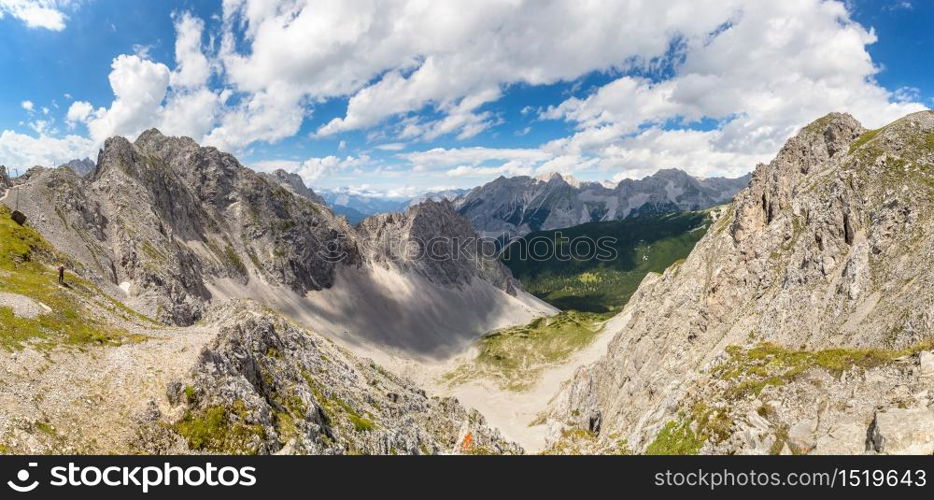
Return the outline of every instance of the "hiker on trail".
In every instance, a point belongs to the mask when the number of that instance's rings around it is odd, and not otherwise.
[[[65,266],[64,264],[60,264],[57,269],[58,271],[58,283],[60,284],[64,284],[64,278]]]

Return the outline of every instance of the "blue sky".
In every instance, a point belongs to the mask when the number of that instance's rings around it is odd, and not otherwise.
[[[906,113],[934,106],[934,74],[929,55],[934,49],[934,2],[883,0],[757,2],[738,0],[671,1],[664,7],[620,1],[584,5],[571,1],[533,2],[457,1],[435,3],[293,0],[279,3],[250,0],[208,1],[0,0],[0,67],[5,78],[0,93],[0,164],[21,168],[35,164],[52,165],[95,152],[111,134],[132,137],[154,125],[170,135],[187,135],[235,154],[247,167],[296,171],[313,187],[404,197],[433,189],[475,186],[501,175],[543,175],[554,171],[593,181],[645,176],[660,168],[678,167],[701,176],[740,175],[771,156],[797,128],[830,111],[849,111],[867,126],[879,126]]]

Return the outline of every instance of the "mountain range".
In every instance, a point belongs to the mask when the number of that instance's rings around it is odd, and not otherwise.
[[[358,193],[345,189],[323,189],[318,193],[306,186],[299,175],[279,169],[272,172],[259,174],[283,185],[300,196],[320,204],[326,204],[334,213],[345,217],[350,224],[357,224],[372,215],[401,212],[426,200],[451,201],[457,211],[468,219],[482,236],[506,238],[525,235],[533,231],[559,229],[590,222],[620,220],[641,215],[678,212],[704,209],[726,202],[748,183],[749,175],[736,178],[696,178],[679,169],[666,169],[639,180],[626,179],[616,184],[578,181],[572,177],[555,173],[540,177],[502,177],[472,189],[452,189],[427,192],[412,198],[383,196],[371,193]],[[92,174],[96,163],[89,159],[71,161],[63,165],[83,177]]]
[[[804,127],[730,199],[739,179],[696,179],[674,170],[610,187],[560,177],[499,179],[452,200],[424,200],[398,212],[377,214],[352,225],[295,176],[285,172],[255,173],[229,154],[150,129],[134,140],[108,138],[91,173],[81,177],[71,167],[33,168],[13,180],[0,168],[0,356],[0,451],[7,453],[262,453],[382,454],[493,453],[795,454],[934,453],[934,283],[929,264],[934,254],[934,111],[913,113],[878,130],[868,130],[848,114],[832,113]],[[550,292],[600,294],[614,306],[591,313],[560,311],[529,294],[498,258],[471,246],[424,247],[425,241],[468,241],[495,228],[511,233],[574,226],[573,235],[628,235],[621,259],[610,264],[508,263],[524,277],[560,281]],[[640,276],[638,287],[602,289],[610,270]],[[27,223],[11,220],[10,186]],[[564,295],[559,298],[578,307],[591,299]],[[717,203],[724,205],[701,212],[679,212]],[[553,229],[534,233],[558,242]],[[471,355],[486,364],[472,370]],[[56,268],[68,269],[60,284]]]
[[[534,231],[565,228],[590,222],[621,220],[642,215],[679,212],[704,209],[727,202],[749,182],[749,175],[736,178],[696,178],[679,169],[666,169],[639,180],[627,179],[615,184],[582,181],[556,173],[540,177],[519,176],[501,177],[474,189],[457,189],[426,193],[413,199],[387,198],[357,194],[344,190],[321,192],[325,202],[338,214],[343,215],[354,225],[370,215],[399,211],[425,200],[451,200],[458,212],[468,219],[482,237],[507,238],[524,235]]]
[[[259,174],[242,166],[233,156],[182,137],[167,137],[152,128],[132,142],[119,136],[107,140],[90,175],[80,176],[68,165],[55,169],[33,168],[15,180],[20,209],[29,216],[24,228],[4,216],[0,308],[5,343],[14,351],[30,348],[39,338],[55,351],[56,365],[74,372],[69,387],[48,387],[64,405],[0,406],[0,434],[17,436],[15,449],[34,452],[63,451],[56,440],[35,439],[30,429],[37,417],[78,450],[178,451],[368,453],[433,453],[455,450],[466,432],[473,444],[499,453],[521,450],[485,428],[482,418],[452,401],[429,400],[424,392],[332,344],[336,340],[355,349],[429,359],[453,355],[489,330],[528,322],[555,309],[526,293],[497,259],[473,251],[434,259],[407,250],[431,238],[471,239],[476,233],[448,202],[425,201],[402,212],[375,216],[354,227],[332,212],[297,177],[283,172]],[[105,444],[89,442],[89,419],[72,414],[71,398],[87,398],[88,391],[107,393],[107,417],[125,438]],[[131,365],[110,365],[108,359],[57,347],[60,343],[99,344],[106,350],[139,359]],[[127,380],[149,380],[130,395],[119,393],[127,382],[104,386],[101,381],[82,379],[86,369]],[[6,387],[19,387],[36,366],[19,370],[15,357],[4,362],[11,369],[4,378]],[[54,270],[62,262],[69,271],[63,286],[55,286]],[[161,367],[159,376],[148,375],[142,357]],[[31,380],[33,386],[54,382]]]
[[[494,238],[522,236],[533,231],[558,229],[591,222],[619,220],[634,216],[704,209],[727,202],[749,182],[749,175],[733,179],[723,178],[698,179],[679,169],[666,169],[639,180],[626,179],[613,186],[592,182],[583,182],[555,173],[545,177],[535,178],[526,176],[502,177],[475,189],[455,200],[456,209],[469,220],[481,235]]]
[[[442,226],[450,237],[470,238],[474,230],[446,203],[427,201],[393,217],[379,216],[356,228],[332,213],[296,176],[285,173],[258,174],[240,165],[232,155],[200,146],[188,138],[165,137],[156,130],[148,130],[133,143],[121,138],[108,139],[99,156],[96,170],[86,179],[68,169],[32,170],[19,190],[23,209],[31,214],[36,228],[58,248],[71,255],[95,282],[125,296],[129,305],[168,324],[189,325],[200,319],[209,304],[219,299],[255,295],[262,289],[284,301],[307,301],[304,313],[344,335],[352,322],[361,327],[355,335],[403,347],[442,350],[504,321],[522,321],[529,316],[514,309],[548,310],[507,278],[508,272],[496,259],[482,262],[478,258],[422,261],[387,255],[396,249],[381,245],[384,240],[426,241]],[[423,302],[398,303],[392,290],[396,285],[430,289],[455,287],[459,292],[426,294]],[[370,295],[371,305],[381,307],[371,315],[358,311],[351,300],[339,313],[337,296],[344,287]],[[515,303],[496,314],[459,307],[456,293],[468,293],[474,304]],[[444,323],[439,316],[445,311],[458,311],[467,326]],[[382,321],[377,316],[402,309],[395,322]],[[418,341],[401,341],[411,335]]]

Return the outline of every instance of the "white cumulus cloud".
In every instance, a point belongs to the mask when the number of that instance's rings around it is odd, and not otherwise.
[[[74,101],[69,107],[66,114],[66,121],[71,128],[77,123],[86,121],[94,110],[92,105],[85,101]]]
[[[399,157],[409,162],[416,171],[423,171],[443,169],[461,166],[477,166],[487,162],[496,161],[508,161],[532,164],[545,161],[553,157],[549,153],[536,149],[515,149],[475,147],[446,149],[442,148],[436,148],[426,151],[400,154]]]
[[[67,17],[62,10],[74,2],[70,0],[0,0],[0,19],[5,15],[9,15],[21,21],[29,28],[40,28],[56,31],[65,30]]]
[[[724,28],[711,37],[684,39],[683,60],[674,65],[674,76],[656,82],[624,75],[583,98],[573,97],[543,113],[543,118],[562,119],[576,124],[578,133],[543,146],[554,153],[592,154],[602,158],[601,164],[617,170],[643,172],[665,167],[680,167],[700,173],[740,173],[754,167],[753,161],[769,158],[791,134],[803,125],[831,111],[847,111],[872,129],[914,111],[925,109],[906,88],[894,94],[878,85],[872,77],[878,71],[865,47],[877,40],[873,32],[852,21],[843,3],[812,0],[748,4],[735,11]],[[687,130],[680,127],[665,131],[657,128],[667,121],[693,122],[705,118],[723,121],[714,131]]]
[[[313,186],[320,178],[343,171],[351,170],[369,165],[371,161],[368,155],[338,157],[331,155],[324,157],[313,157],[302,161],[292,160],[272,160],[256,162],[250,165],[253,169],[263,172],[270,172],[281,169],[291,173],[295,173],[299,175],[307,186]]]
[[[206,84],[211,72],[211,65],[201,46],[204,27],[204,22],[187,12],[176,15],[175,21],[176,37],[175,47],[176,67],[172,75],[171,80],[173,87],[198,87]]]
[[[103,110],[87,121],[88,128],[93,139],[98,142],[103,142],[106,138],[116,135],[134,137],[148,127],[155,125],[153,118],[161,112],[163,99],[165,98],[170,77],[170,70],[166,65],[148,60],[135,55],[124,55],[115,58],[112,63],[109,81],[115,97],[109,108]]]
[[[16,167],[23,171],[27,168],[37,165],[49,167],[59,165],[73,159],[96,156],[96,149],[93,141],[87,138],[75,135],[69,135],[62,137],[54,137],[41,133],[34,136],[19,133],[9,130],[0,131],[0,163],[9,167]]]

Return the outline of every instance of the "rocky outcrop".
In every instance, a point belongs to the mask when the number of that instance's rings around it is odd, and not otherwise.
[[[481,240],[466,219],[456,213],[450,202],[428,200],[410,208],[403,214],[392,213],[376,215],[365,220],[359,225],[360,242],[368,261],[378,264],[394,264],[407,271],[418,273],[434,283],[449,286],[462,286],[470,284],[474,279],[485,280],[512,295],[516,293],[517,285],[510,272],[500,261],[493,242]]]
[[[261,175],[268,179],[279,183],[289,189],[294,193],[313,202],[317,203],[321,205],[326,205],[325,200],[311,189],[305,185],[302,179],[298,174],[286,172],[284,169],[278,169],[270,173],[261,173]]]
[[[884,411],[877,412],[869,428],[867,440],[867,451],[874,451],[880,453],[902,455],[934,455],[934,410],[927,408],[914,408],[908,409],[892,408]]]
[[[452,398],[431,398],[409,382],[388,373],[371,361],[359,359],[328,341],[255,304],[232,304],[210,315],[207,321],[217,321],[220,329],[216,338],[204,348],[189,380],[170,384],[168,398],[176,406],[170,415],[152,414],[141,439],[150,452],[321,454],[443,454],[460,453],[521,454],[521,448],[502,439],[498,432],[489,428],[478,412],[466,409]]]
[[[521,176],[509,178],[501,177],[456,199],[455,204],[459,212],[469,219],[476,229],[484,236],[503,237],[521,236],[533,231],[556,229],[592,222],[623,219],[632,216],[679,211],[704,209],[727,202],[748,183],[749,176],[732,179],[721,178],[697,179],[678,169],[665,169],[640,180],[626,179],[611,187],[599,183],[582,182],[556,174],[541,178]]]
[[[770,164],[758,166],[748,188],[739,194],[725,215],[714,224],[683,264],[646,278],[615,323],[620,325],[604,359],[577,374],[554,407],[553,416],[560,425],[586,428],[593,415],[601,416],[601,440],[621,435],[635,451],[665,451],[663,444],[676,440],[689,441],[694,452],[780,452],[793,428],[793,452],[827,452],[828,436],[863,434],[863,442],[876,409],[930,405],[919,377],[922,352],[929,350],[934,328],[934,275],[927,264],[934,256],[934,221],[928,216],[934,200],[934,112],[914,113],[881,129],[868,132],[849,115],[831,114],[813,123],[789,141]],[[905,399],[905,387],[917,387],[919,397]],[[851,405],[838,394],[859,395]],[[917,363],[907,375],[906,358]]]
[[[4,190],[12,186],[12,182],[8,174],[7,170],[5,166],[0,166],[0,190]]]
[[[77,159],[73,159],[59,167],[67,167],[74,171],[79,176],[84,177],[90,175],[95,170],[96,166],[95,162],[89,158],[84,158],[83,160]]]

